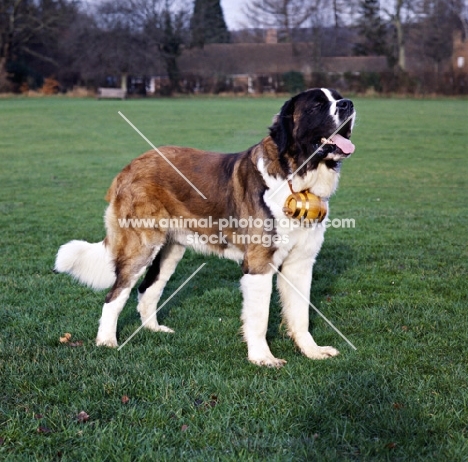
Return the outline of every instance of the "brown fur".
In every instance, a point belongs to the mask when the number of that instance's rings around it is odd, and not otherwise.
[[[103,242],[93,244],[82,241],[72,241],[59,248],[55,267],[58,272],[66,272],[94,288],[112,287],[106,298],[96,340],[97,345],[117,346],[117,325],[118,317],[139,277],[149,268],[139,288],[138,310],[144,326],[153,331],[172,332],[168,327],[159,325],[156,318],[157,305],[166,284],[189,245],[202,252],[210,252],[241,262],[245,275],[241,278],[243,335],[248,347],[248,357],[254,364],[280,367],[286,361],[273,357],[266,341],[269,306],[275,270],[281,274],[277,282],[288,332],[305,355],[311,358],[320,359],[337,355],[338,351],[331,347],[318,347],[308,330],[308,302],[313,264],[322,244],[325,229],[302,226],[292,229],[284,211],[289,192],[280,190],[290,180],[295,191],[307,191],[327,201],[336,189],[341,161],[352,152],[344,138],[350,138],[355,114],[353,104],[331,89],[312,89],[297,95],[285,102],[269,130],[269,135],[246,151],[234,154],[222,154],[181,147],[167,146],[144,154],[134,160],[117,175],[106,194],[109,205],[106,214],[107,235]],[[322,144],[321,140],[332,136],[339,142]],[[289,279],[296,283],[296,287],[289,287]],[[287,219],[286,225],[276,220]]]
[[[206,197],[205,201],[156,151],[149,151],[135,159],[116,176],[107,192],[106,199],[110,204],[106,217],[108,232],[106,240],[115,259],[117,271],[117,281],[106,299],[108,303],[120,294],[120,287],[128,287],[132,275],[151,263],[153,250],[163,245],[167,240],[171,231],[145,228],[121,228],[117,219],[128,218],[153,218],[157,220],[175,218],[201,219],[210,216],[215,220],[231,217],[246,218],[252,216],[262,219],[271,218],[271,213],[264,203],[261,194],[251,195],[250,191],[264,191],[265,186],[256,166],[257,157],[262,154],[271,159],[271,171],[275,170],[276,147],[271,138],[267,137],[248,151],[229,155],[202,151],[196,149],[170,146],[160,148],[161,153],[186,176]],[[275,247],[267,248],[260,244],[240,244],[232,240],[233,233],[265,234],[263,229],[227,229],[222,230],[230,243],[246,254],[242,266],[244,272],[254,274],[267,272]],[[218,233],[218,228],[194,228],[190,231],[208,235]],[[226,244],[217,245],[207,244],[212,252],[222,254]]]

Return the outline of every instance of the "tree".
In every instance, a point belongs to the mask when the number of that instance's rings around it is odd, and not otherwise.
[[[420,23],[418,38],[422,54],[433,62],[435,66],[435,73],[438,82],[441,63],[451,57],[453,52],[453,32],[458,29],[464,34],[467,34],[466,25],[467,27],[466,19],[464,15],[465,2],[461,0],[421,0],[419,14],[422,19]]]
[[[386,45],[387,33],[387,29],[380,16],[380,0],[361,0],[359,9],[360,17],[357,24],[359,33],[363,40],[363,41],[355,45],[355,54],[367,56],[370,55],[385,55],[389,53]]]
[[[185,30],[186,22],[186,17],[185,12],[180,11],[174,14],[173,14],[167,9],[163,12],[161,33],[158,45],[161,55],[166,64],[166,69],[171,85],[170,92],[179,90],[179,78],[180,78],[178,65],[177,64],[177,58],[182,54],[182,46],[184,42],[184,36],[183,31]]]
[[[223,12],[220,4],[220,0],[195,0],[193,13],[190,24],[191,34],[191,40],[192,46],[202,47],[208,43],[226,43],[230,42],[230,35],[225,22]]]
[[[377,54],[386,55],[389,67],[396,67],[397,71],[406,71],[406,25],[415,18],[415,12],[416,2],[413,0],[394,0],[385,2],[381,2],[373,0],[360,0],[360,20],[358,20],[359,30],[365,39],[363,44],[355,48],[356,54]]]
[[[279,41],[292,42],[292,30],[307,25],[308,22],[313,21],[313,15],[318,13],[321,4],[321,0],[310,1],[302,0],[253,0],[245,7],[244,12],[246,17],[252,26],[266,28],[275,28],[279,30],[282,35]]]
[[[381,6],[381,13],[388,23],[393,29],[393,34],[388,37],[388,52],[387,56],[390,63],[395,63],[397,71],[406,72],[406,26],[412,21],[416,20],[417,1],[413,0],[395,0],[385,4],[385,6]]]
[[[95,17],[94,24],[88,27],[85,24],[80,33],[85,42],[87,61],[94,63],[94,74],[98,68],[103,73],[124,75],[128,73],[142,74],[147,71],[151,72],[158,57],[163,61],[165,69],[170,81],[169,94],[179,88],[179,76],[177,60],[188,41],[188,12],[182,8],[177,9],[167,0],[108,0],[99,5]],[[87,33],[91,35],[92,41],[86,38]]]
[[[78,9],[73,3],[65,0],[0,0],[0,73],[4,74],[9,71],[14,82],[19,85],[32,74],[50,74],[59,68],[59,62],[62,57],[59,52],[59,39],[64,35],[67,28],[76,16]]]

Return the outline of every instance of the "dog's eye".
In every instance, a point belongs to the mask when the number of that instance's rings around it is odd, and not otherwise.
[[[318,109],[322,106],[322,103],[318,102],[312,104],[308,107],[307,112],[311,112]]]

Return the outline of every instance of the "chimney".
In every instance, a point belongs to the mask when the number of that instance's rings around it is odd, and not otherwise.
[[[278,38],[277,29],[267,29],[266,32],[265,43],[275,44],[278,43]]]

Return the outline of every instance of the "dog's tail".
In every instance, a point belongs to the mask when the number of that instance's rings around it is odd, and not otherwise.
[[[111,287],[114,283],[116,279],[114,261],[108,245],[106,245],[106,240],[98,243],[89,243],[85,241],[73,240],[61,246],[57,254],[54,268],[56,272],[67,273],[71,275],[79,281],[95,289],[103,289]]]

